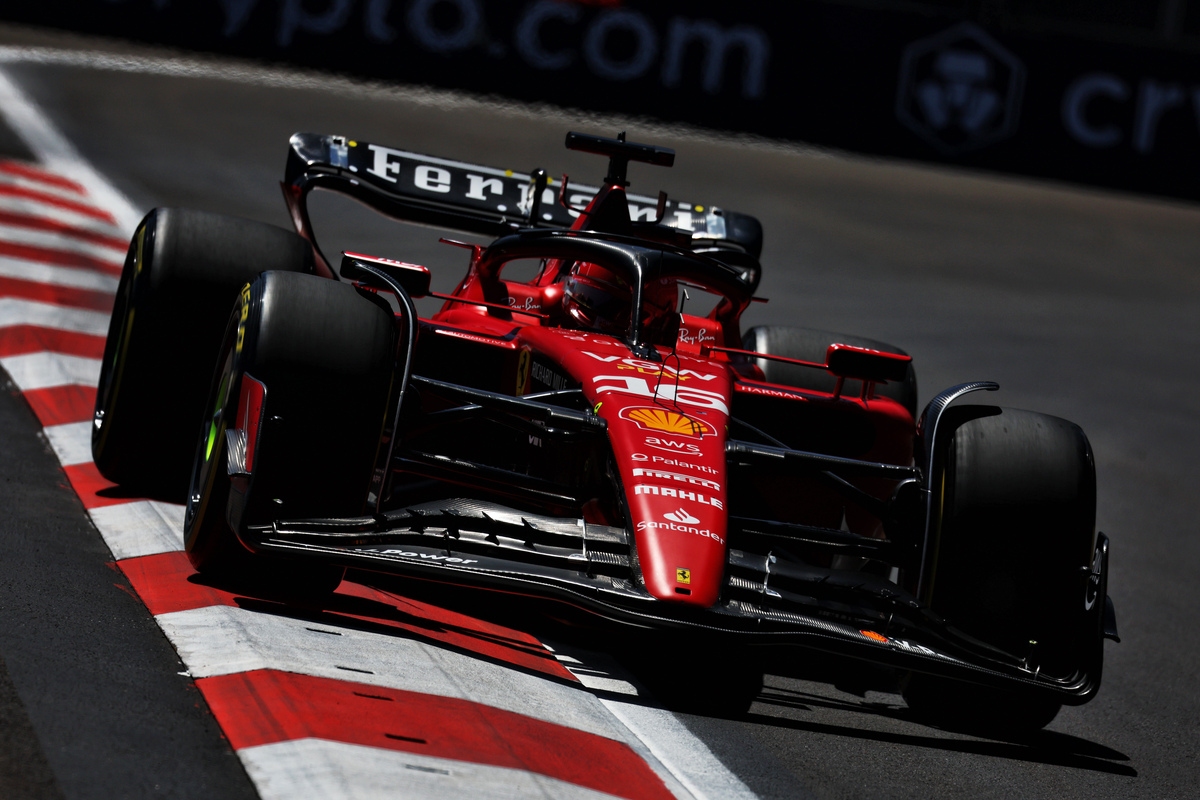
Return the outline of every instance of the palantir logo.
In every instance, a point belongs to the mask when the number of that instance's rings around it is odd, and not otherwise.
[[[964,23],[909,45],[902,55],[896,114],[901,122],[936,148],[949,155],[980,148],[1010,136],[1016,130],[1024,85],[1024,66],[1017,58],[976,25]]]

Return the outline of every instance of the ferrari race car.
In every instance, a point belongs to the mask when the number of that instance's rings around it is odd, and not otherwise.
[[[102,474],[116,483],[187,495],[185,547],[195,569],[214,580],[281,582],[313,592],[333,591],[347,568],[564,604],[607,625],[682,638],[732,672],[761,646],[802,659],[828,654],[878,664],[898,674],[908,706],[933,721],[984,720],[989,727],[1031,730],[1050,722],[1062,704],[1085,704],[1100,688],[1104,638],[1117,638],[1113,605],[1107,594],[1108,538],[1095,530],[1095,476],[1091,448],[1081,428],[1060,418],[990,405],[951,405],[966,394],[999,388],[988,381],[961,384],[937,394],[920,412],[911,357],[881,342],[801,328],[739,326],[760,281],[761,225],[749,215],[626,191],[629,161],[671,166],[673,150],[570,132],[566,147],[608,157],[608,172],[598,188],[432,157],[336,136],[297,134],[291,138],[283,190],[296,231],[192,210],[155,209],[133,234],[109,331],[95,410],[92,454]],[[496,238],[488,246],[443,240],[462,249],[466,273],[452,294],[435,293],[425,266],[350,251],[331,262],[317,245],[306,201],[315,188],[345,194],[394,219]],[[421,319],[413,299],[441,299],[440,311]]]

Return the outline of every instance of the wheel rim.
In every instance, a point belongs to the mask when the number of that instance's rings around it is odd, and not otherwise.
[[[194,546],[197,533],[205,524],[205,517],[210,512],[208,500],[211,496],[214,482],[220,478],[220,473],[224,466],[226,421],[231,399],[236,393],[238,381],[235,371],[235,352],[230,346],[225,353],[219,380],[210,396],[194,460],[185,513],[185,527],[188,550]]]
[[[93,422],[93,437],[101,450],[112,422],[111,415],[124,367],[134,320],[133,296],[136,281],[143,268],[143,257],[146,229],[144,224],[136,233],[132,275],[127,264],[119,287],[103,358]]]
[[[1097,543],[1094,553],[1085,593],[1085,611],[1091,611],[1095,605],[1100,593],[1103,563],[1103,555],[1101,546]]]

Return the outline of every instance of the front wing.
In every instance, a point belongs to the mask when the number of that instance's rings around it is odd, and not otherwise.
[[[709,609],[696,609],[657,600],[629,577],[637,572],[630,560],[636,558],[624,530],[574,519],[531,514],[476,500],[457,499],[425,504],[369,517],[276,522],[248,528],[240,537],[253,552],[322,560],[345,567],[563,602],[616,624],[735,639],[746,644],[790,647],[845,655],[900,669],[939,675],[999,689],[1048,694],[1071,706],[1088,702],[1100,686],[1100,661],[1097,656],[1090,667],[1064,679],[1043,675],[1016,658],[955,630],[899,587],[886,580],[855,571],[825,569],[731,549],[722,601]]]

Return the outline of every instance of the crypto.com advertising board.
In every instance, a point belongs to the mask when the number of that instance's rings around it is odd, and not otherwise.
[[[993,32],[959,19],[797,0],[740,0],[734,4],[697,0],[109,0],[41,0],[36,3],[4,3],[0,18],[328,69],[375,78],[438,86],[627,115],[640,115],[869,153],[952,163],[1188,197],[1200,197],[1200,64],[1179,53],[1055,37]]]

